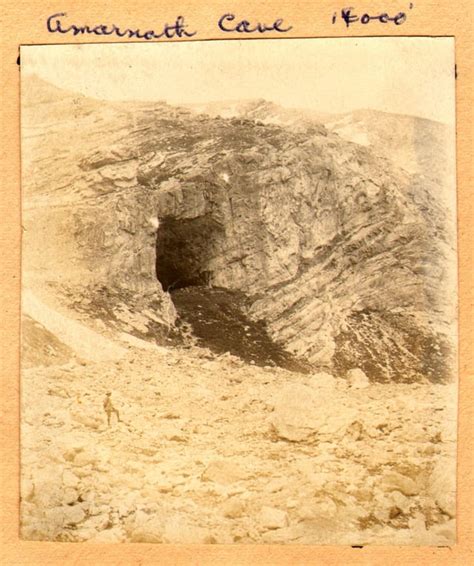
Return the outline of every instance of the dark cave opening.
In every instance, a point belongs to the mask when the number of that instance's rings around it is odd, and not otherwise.
[[[228,353],[237,356],[248,363],[264,366],[279,366],[290,370],[308,373],[309,365],[295,359],[280,346],[275,343],[269,335],[264,321],[254,321],[246,314],[252,301],[241,291],[212,286],[214,274],[211,264],[222,252],[222,242],[224,235],[224,227],[208,214],[201,217],[189,219],[179,219],[169,218],[160,220],[156,241],[156,275],[162,286],[163,290],[170,293],[177,312],[177,328],[189,325],[199,345],[206,347],[218,355]]]
[[[207,216],[190,219],[164,219],[160,221],[156,242],[156,275],[162,286],[163,290],[169,292],[179,289],[192,286],[207,285],[211,282],[212,273],[208,267],[209,263],[213,256],[213,251],[222,229],[213,219]]]

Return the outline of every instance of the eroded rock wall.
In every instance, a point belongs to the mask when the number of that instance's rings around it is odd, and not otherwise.
[[[435,181],[412,175],[375,156],[369,149],[346,141],[313,123],[300,130],[243,119],[202,116],[163,104],[115,104],[69,98],[54,92],[29,121],[24,137],[31,160],[23,177],[28,205],[25,210],[25,266],[32,276],[77,285],[103,286],[140,295],[153,294],[169,310],[168,289],[202,283],[245,292],[252,300],[250,316],[264,320],[272,337],[297,356],[318,365],[343,371],[353,366],[361,367],[375,380],[445,379],[451,370],[434,355],[449,351],[454,314],[454,224],[438,197],[442,190]],[[51,123],[48,105],[64,105],[65,123]]]
[[[207,247],[204,261],[198,265],[210,284],[244,291],[253,297],[252,316],[265,320],[272,336],[297,356],[309,360],[319,366],[346,370],[356,364],[377,380],[447,378],[454,360],[449,355],[449,331],[453,316],[454,274],[448,267],[454,264],[453,227],[445,210],[436,198],[439,187],[433,182],[397,170],[362,147],[340,141],[322,131],[309,135],[291,134],[278,127],[261,127],[250,122],[232,120],[235,138],[247,141],[236,154],[220,144],[224,153],[217,163],[200,170],[190,167],[162,183],[159,190],[158,212],[166,232],[168,223],[203,223],[204,237],[199,249]],[[218,141],[218,133],[210,139],[208,148]],[[193,253],[181,246],[181,254]],[[180,264],[186,263],[182,254]]]

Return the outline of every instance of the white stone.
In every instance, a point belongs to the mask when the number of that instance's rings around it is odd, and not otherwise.
[[[208,529],[190,524],[187,518],[177,513],[176,515],[172,516],[166,521],[163,537],[163,542],[173,544],[207,544],[215,542]]]
[[[26,479],[22,478],[21,483],[21,497],[22,501],[29,501],[33,498],[35,489],[34,483],[29,479]]]
[[[246,474],[243,469],[232,462],[224,460],[220,460],[211,462],[201,476],[204,481],[213,481],[222,484],[230,484],[245,478]]]
[[[96,535],[92,538],[86,541],[92,543],[108,543],[125,542],[126,536],[124,530],[120,527],[114,527],[114,528],[101,531]]]
[[[243,516],[245,512],[245,503],[237,498],[232,498],[224,503],[222,507],[222,512],[225,517],[230,518],[238,518]]]
[[[336,387],[336,379],[332,375],[325,372],[321,372],[311,376],[310,386],[317,387],[327,388],[331,389]]]
[[[298,384],[292,384],[283,387],[276,395],[273,402],[274,410],[269,419],[270,426],[274,433],[281,438],[296,442],[309,440],[319,435],[330,435],[332,441],[334,435],[342,435],[357,415],[357,411],[341,404],[341,396],[331,391],[319,391],[314,388]]]
[[[164,525],[162,519],[158,518],[150,518],[144,515],[137,523],[138,523],[136,527],[132,532],[130,538],[130,542],[158,543],[162,543],[163,539]]]
[[[79,480],[77,476],[71,471],[69,470],[64,470],[62,478],[64,487],[70,487],[75,488],[79,484]]]
[[[264,487],[266,492],[267,491],[273,493],[281,491],[288,483],[288,480],[287,480],[283,478],[275,478],[266,483]]]
[[[378,486],[383,492],[388,491],[398,491],[407,496],[417,495],[420,491],[419,487],[414,480],[407,476],[394,472],[388,472],[383,477]]]
[[[362,389],[370,386],[370,382],[367,376],[360,368],[355,368],[348,371],[346,375],[346,378],[351,388],[356,389]]]
[[[71,506],[63,505],[63,506],[51,508],[45,511],[45,518],[47,523],[51,525],[55,525],[59,527],[78,524],[85,519],[85,514],[82,508],[78,505]]]
[[[68,506],[63,507],[64,515],[64,524],[67,525],[71,524],[74,525],[81,522],[85,519],[85,514],[83,509],[78,505]]]
[[[73,488],[72,487],[68,487],[64,490],[63,495],[63,502],[67,505],[77,502],[79,496],[77,491]]]
[[[456,512],[456,462],[454,458],[443,458],[436,463],[429,480],[429,492],[441,510],[452,518],[455,518]]]
[[[272,507],[264,506],[261,510],[258,517],[258,521],[261,526],[268,529],[276,529],[283,528],[288,526],[288,518],[287,513],[281,510]]]

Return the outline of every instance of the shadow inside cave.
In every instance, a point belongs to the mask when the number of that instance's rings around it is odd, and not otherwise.
[[[210,283],[211,275],[208,266],[217,248],[223,229],[220,225],[208,216],[189,219],[165,219],[160,221],[156,242],[156,275],[166,293],[177,289],[197,285],[206,285]]]
[[[190,324],[194,336],[200,346],[208,348],[216,354],[229,353],[240,358],[246,362],[260,366],[277,366],[296,372],[308,373],[312,368],[309,364],[295,358],[272,339],[267,331],[265,322],[252,320],[248,314],[253,299],[241,291],[216,287],[212,285],[213,271],[209,264],[218,252],[223,233],[223,227],[209,217],[205,216],[186,220],[165,219],[161,221],[158,229],[156,243],[156,275],[165,292],[169,292],[177,312],[177,327]]]

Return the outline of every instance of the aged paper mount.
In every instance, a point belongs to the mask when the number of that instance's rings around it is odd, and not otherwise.
[[[23,259],[23,353],[22,537],[12,533],[6,546],[13,563],[29,553],[60,561],[63,553],[82,559],[134,563],[138,556],[189,563],[192,555],[228,563],[310,563],[324,551],[320,544],[363,546],[325,549],[328,561],[369,561],[378,554],[422,561],[423,548],[377,548],[369,545],[432,545],[429,559],[448,564],[445,545],[455,561],[469,535],[465,496],[451,501],[455,440],[456,388],[448,385],[456,370],[455,290],[441,293],[456,284],[455,242],[449,235],[454,216],[453,185],[434,203],[413,180],[416,175],[426,186],[454,173],[448,152],[450,133],[417,135],[415,158],[398,142],[395,158],[405,171],[392,174],[385,133],[398,131],[392,121],[371,132],[376,111],[390,113],[390,103],[361,117],[342,94],[324,109],[310,108],[303,95],[311,74],[306,70],[295,100],[266,81],[266,91],[254,89],[255,79],[231,82],[237,71],[221,67],[234,99],[199,84],[199,94],[183,98],[187,81],[152,95],[153,104],[136,89],[127,101],[118,101],[106,80],[92,92],[85,79],[78,87],[65,72],[61,85],[53,75],[69,47],[28,47],[22,51]],[[412,273],[380,281],[364,263],[387,233],[351,242],[351,232],[378,228],[367,223],[390,196],[384,227],[391,234],[405,225],[420,225],[420,211],[427,219],[421,235],[410,233],[416,249],[401,248]],[[325,164],[331,163],[334,185],[309,199],[324,199],[307,216],[310,227],[317,215],[318,231],[305,228],[305,211],[297,204],[298,226],[292,234],[284,186],[304,194],[308,174]],[[460,470],[465,463],[462,430],[469,411],[462,405],[465,369],[463,302],[468,283],[464,245],[466,205],[457,208],[460,300]],[[453,125],[452,107],[441,86],[420,112],[407,98],[404,109],[391,112]],[[248,209],[250,179],[262,187],[265,213],[259,212],[260,239],[267,229],[274,243],[253,250],[257,226],[251,218],[261,198]],[[286,284],[296,266],[291,294],[300,307],[315,295],[325,297],[309,307],[325,325],[297,327],[305,309],[288,310]],[[353,296],[340,289],[340,274],[332,288],[311,272],[311,265],[329,260],[330,269],[340,261]],[[459,122],[466,100],[457,82],[458,202],[462,202],[467,178],[466,155],[459,143]],[[371,398],[373,417],[379,404],[402,421],[399,434],[367,419],[361,409]],[[288,41],[268,41],[259,75],[263,79],[277,57],[292,50]],[[377,461],[373,449],[364,457],[364,443],[373,444],[377,433],[383,444],[390,435],[396,458]],[[153,148],[139,136],[151,112],[173,149],[152,132]],[[96,151],[122,115],[124,136],[106,142],[110,156]],[[389,505],[366,504],[356,475],[363,469],[368,500],[399,497]],[[335,236],[346,244],[341,258],[314,257],[314,250],[336,252]],[[138,186],[148,187],[142,214],[130,201]],[[293,155],[308,142],[319,155],[318,163]],[[418,194],[415,210],[399,194],[404,181],[409,195]],[[106,496],[94,497],[84,486],[97,480]],[[100,58],[106,74],[115,61],[110,48]],[[282,10],[284,22],[306,22],[301,14]],[[344,152],[353,152],[347,161],[363,158],[357,169],[344,169]],[[408,345],[389,331],[402,328],[416,343]],[[334,193],[346,216],[331,219]],[[332,403],[339,406],[338,423],[322,410]],[[222,43],[207,47],[217,66]],[[284,164],[269,154],[283,142]],[[90,216],[86,208],[91,199],[104,204]],[[304,39],[298,47],[303,67],[305,60],[304,46],[318,42]],[[74,62],[88,68],[89,47]],[[346,197],[340,183],[351,175],[352,190]],[[146,347],[152,331],[160,356]],[[338,493],[347,496],[345,517],[341,515]],[[331,442],[337,450],[333,464],[321,457],[331,451]],[[346,76],[354,98],[359,79]],[[350,453],[359,455],[343,471],[336,460],[351,461]],[[416,325],[408,330],[403,316],[416,316]],[[467,475],[458,476],[458,494],[463,492]],[[268,188],[284,189],[277,203]],[[298,298],[309,282],[319,288]],[[319,421],[297,413],[319,411]],[[456,36],[458,69],[462,27]],[[372,341],[383,334],[392,347]],[[368,362],[383,351],[384,363]],[[132,457],[125,435],[134,436]],[[53,486],[57,474],[69,485]],[[169,544],[197,543],[195,547],[169,547]],[[224,374],[226,382],[215,387],[216,376]],[[14,267],[15,256],[7,257],[7,268]],[[88,21],[105,21],[92,12]],[[393,387],[388,406],[383,395]],[[96,544],[67,544],[88,539]],[[371,175],[371,187],[359,185]],[[204,212],[212,200],[214,215]],[[410,364],[398,351],[409,351]],[[131,382],[144,379],[138,391]],[[9,395],[6,410],[16,405]],[[375,270],[390,269],[383,261]]]

